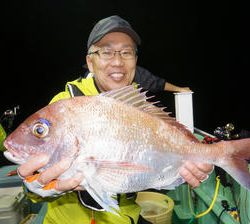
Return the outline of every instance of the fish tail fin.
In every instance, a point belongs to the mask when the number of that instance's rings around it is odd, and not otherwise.
[[[222,142],[220,143],[225,144],[226,160],[226,165],[222,167],[229,174],[241,185],[246,188],[250,190],[250,175],[248,165],[249,160],[250,162],[250,138],[246,138],[248,139],[243,139],[230,141],[226,142]],[[227,147],[227,143],[229,143],[232,150],[230,154],[228,156]]]

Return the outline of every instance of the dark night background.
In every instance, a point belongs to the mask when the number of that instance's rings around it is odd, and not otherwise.
[[[15,106],[20,105],[19,113],[16,117],[13,128],[31,114],[47,104],[53,95],[64,89],[65,81],[77,78],[81,72],[81,68],[85,60],[87,38],[93,26],[100,19],[115,14],[127,19],[142,38],[142,44],[139,49],[139,60],[138,64],[145,67],[158,76],[166,78],[170,82],[182,86],[188,86],[193,90],[194,126],[200,129],[212,133],[215,128],[231,122],[239,129],[250,129],[249,108],[249,54],[250,50],[249,39],[249,11],[245,1],[235,1],[231,3],[227,1],[166,1],[162,3],[155,1],[89,1],[79,0],[21,1],[14,0],[10,1],[2,1],[0,9],[1,19],[1,39],[0,43],[1,53],[1,83],[0,94],[1,100],[0,113]],[[169,93],[160,93],[163,102],[173,111],[173,95]]]

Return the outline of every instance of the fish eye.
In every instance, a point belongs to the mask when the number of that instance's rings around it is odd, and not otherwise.
[[[34,135],[39,138],[42,138],[46,137],[49,132],[49,128],[47,124],[43,123],[39,123],[41,122],[37,123],[33,126],[33,130],[32,130]]]

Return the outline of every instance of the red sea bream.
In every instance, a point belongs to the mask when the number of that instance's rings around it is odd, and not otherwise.
[[[7,158],[16,163],[22,164],[31,156],[40,152],[46,153],[51,156],[47,167],[64,158],[72,160],[71,167],[60,178],[68,178],[80,171],[84,177],[82,185],[102,207],[109,211],[118,208],[111,195],[119,193],[135,192],[151,188],[160,189],[171,189],[185,182],[180,176],[178,172],[183,160],[199,161],[213,164],[222,168],[244,187],[250,189],[250,176],[246,159],[250,159],[250,139],[246,139],[230,141],[223,141],[212,144],[204,144],[198,141],[192,133],[161,109],[146,101],[146,93],[130,86],[108,92],[95,96],[81,96],[58,101],[43,108],[29,117],[15,130],[6,138],[5,145],[7,149],[5,153]]]

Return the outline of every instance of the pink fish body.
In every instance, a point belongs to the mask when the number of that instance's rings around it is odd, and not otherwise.
[[[14,162],[21,164],[28,160],[30,156],[41,152],[50,155],[49,166],[63,159],[70,159],[72,162],[71,166],[60,178],[68,178],[80,171],[84,177],[82,185],[102,207],[106,209],[117,208],[111,196],[117,193],[135,192],[151,188],[160,189],[171,189],[185,182],[180,176],[178,172],[183,160],[191,160],[209,163],[222,167],[243,186],[250,189],[250,178],[247,161],[250,157],[250,139],[246,139],[208,144],[201,143],[182,125],[177,122],[161,109],[146,101],[145,94],[130,86],[114,91],[104,93],[98,96],[83,96],[58,101],[43,108],[29,117],[12,133],[7,138],[4,144],[8,150],[5,154],[7,158]]]

